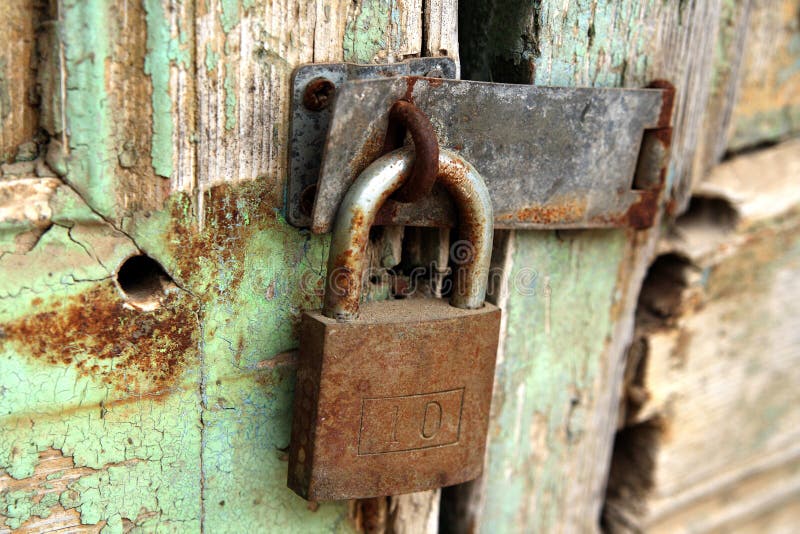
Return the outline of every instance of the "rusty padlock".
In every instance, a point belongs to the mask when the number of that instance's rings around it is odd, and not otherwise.
[[[365,252],[371,226],[382,203],[401,186],[413,167],[414,153],[405,147],[379,158],[354,181],[339,209],[331,241],[323,311],[304,313],[300,328],[300,350],[289,457],[288,486],[307,500],[324,501],[401,494],[457,484],[476,478],[482,471],[501,315],[499,308],[484,302],[492,247],[493,216],[490,198],[482,178],[469,163],[447,149],[440,152],[438,180],[454,199],[459,217],[459,244],[465,246],[456,266],[453,296],[449,304],[441,299],[410,299],[360,303]]]

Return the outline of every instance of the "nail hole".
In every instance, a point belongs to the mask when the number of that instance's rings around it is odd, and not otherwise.
[[[145,255],[137,255],[129,258],[122,263],[117,272],[116,281],[119,288],[130,305],[143,311],[150,311],[159,307],[167,291],[176,286],[171,278],[157,261]]]

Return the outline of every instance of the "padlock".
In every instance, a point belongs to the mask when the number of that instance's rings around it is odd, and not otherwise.
[[[381,205],[404,182],[412,168],[414,152],[405,147],[379,158],[355,179],[339,208],[330,246],[323,311],[304,313],[300,326],[300,348],[289,456],[288,487],[312,502],[401,494],[452,485],[476,478],[482,471],[499,334],[501,310],[485,301],[492,245],[493,215],[489,193],[479,173],[459,155],[446,150],[440,150],[438,183],[442,184],[456,204],[459,221],[459,236],[454,286],[450,303],[437,298],[401,299],[360,304],[365,251],[371,226]]]

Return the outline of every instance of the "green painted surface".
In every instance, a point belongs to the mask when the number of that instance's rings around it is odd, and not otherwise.
[[[226,130],[231,130],[235,127],[237,118],[236,111],[236,102],[237,104],[235,77],[235,72],[231,64],[227,64],[225,70],[224,88],[225,90],[225,113],[226,117],[225,126]]]
[[[114,148],[112,133],[113,111],[110,107],[106,86],[106,63],[110,54],[111,43],[106,23],[109,17],[109,5],[103,0],[65,0],[62,4],[62,18],[61,33],[66,74],[66,126],[69,131],[69,142],[68,179],[99,212],[107,215],[113,213],[116,207],[116,196],[113,188],[116,157],[111,155]]]
[[[270,181],[259,180],[234,188],[214,189],[206,200],[205,231],[201,235],[192,229],[196,218],[195,209],[187,197],[179,197],[167,211],[134,220],[129,229],[142,247],[161,259],[182,285],[202,300],[201,378],[199,384],[202,406],[202,462],[206,528],[216,532],[238,532],[253,524],[279,528],[285,531],[349,531],[344,505],[323,505],[315,512],[308,511],[307,504],[285,487],[287,462],[283,451],[288,445],[294,377],[291,366],[270,367],[270,359],[297,347],[295,328],[301,310],[318,307],[327,251],[327,239],[302,234],[290,226],[269,206],[279,201],[269,193]]]
[[[227,34],[240,22],[240,2],[237,0],[221,0],[221,5],[220,22],[224,33]]]
[[[368,63],[374,61],[379,51],[387,49],[387,41],[386,28],[388,27],[393,4],[391,0],[366,0],[360,3],[360,9],[354,18],[349,21],[346,27],[343,44],[345,61],[360,63]]]
[[[219,63],[219,55],[212,48],[210,43],[206,43],[206,50],[205,63],[207,71],[211,72],[215,71]]]
[[[161,0],[145,0],[148,32],[147,41],[147,55],[144,66],[144,72],[150,76],[152,85],[152,103],[153,133],[151,139],[151,152],[152,162],[155,173],[161,176],[169,177],[172,172],[172,144],[173,126],[171,112],[172,104],[169,90],[170,66],[168,52],[170,40],[170,34],[169,23],[162,5]]]
[[[324,505],[315,511],[285,487],[286,461],[294,377],[291,364],[269,365],[270,358],[296,347],[295,325],[301,310],[318,306],[327,249],[326,239],[304,235],[287,225],[269,205],[276,202],[265,179],[215,191],[208,193],[205,231],[197,232],[195,208],[185,195],[175,196],[164,210],[135,217],[125,229],[141,247],[173,273],[180,286],[157,312],[122,311],[120,298],[110,279],[113,268],[137,250],[132,241],[103,222],[67,187],[60,188],[53,201],[54,225],[26,255],[5,255],[0,261],[0,270],[11,275],[2,279],[0,306],[3,334],[0,344],[0,426],[0,466],[17,479],[33,476],[40,451],[52,448],[97,471],[80,477],[60,497],[61,504],[78,510],[86,524],[105,522],[108,532],[121,532],[123,518],[148,531],[198,530],[200,522],[213,532],[239,532],[255,524],[300,532],[349,532],[344,505]],[[28,496],[4,493],[0,508],[10,526],[46,512]],[[143,345],[140,336],[157,336],[155,344]],[[178,356],[177,364],[165,361]]]
[[[274,208],[281,205],[281,176],[264,177],[207,191],[202,214],[193,196],[174,193],[159,210],[117,217],[115,112],[108,103],[107,66],[115,37],[104,23],[111,7],[99,0],[90,3],[64,2],[62,38],[65,46],[67,90],[66,111],[69,145],[65,181],[50,202],[53,224],[28,253],[0,255],[0,468],[21,481],[35,475],[41,452],[56,449],[82,473],[62,491],[46,493],[61,476],[29,482],[30,492],[0,491],[0,522],[13,527],[63,508],[77,510],[83,523],[103,525],[103,532],[121,532],[128,524],[145,531],[174,531],[243,532],[256,526],[286,532],[351,532],[345,504],[324,504],[313,510],[285,486],[294,376],[292,360],[285,355],[297,347],[296,325],[302,310],[319,307],[328,241],[291,228]],[[172,171],[174,104],[170,97],[170,68],[174,65],[191,66],[192,33],[183,28],[173,36],[165,2],[143,1],[147,29],[144,71],[152,85],[152,115],[141,120],[151,128],[153,173],[168,177]],[[179,287],[170,289],[157,311],[138,311],[127,306],[113,279],[118,265],[141,250],[161,263]],[[238,88],[234,64],[226,64],[226,129],[235,127]],[[224,2],[220,21],[230,31],[253,2]],[[20,234],[31,231],[30,224],[0,224],[0,244],[8,251]],[[207,46],[204,69],[215,70],[223,59]],[[356,48],[376,36],[350,35]],[[124,222],[124,227],[114,228],[105,219]],[[265,50],[270,58],[281,57],[277,51]],[[225,43],[226,62],[234,56]]]
[[[523,526],[531,531],[546,532],[555,528],[565,512],[566,500],[563,466],[569,454],[575,454],[586,428],[585,411],[593,402],[591,391],[612,327],[611,311],[615,304],[619,266],[626,244],[625,232],[619,231],[550,232],[518,231],[515,238],[508,302],[504,310],[508,323],[504,359],[498,367],[490,434],[489,461],[486,472],[487,496],[481,528],[485,532],[512,531]],[[528,504],[532,499],[549,504],[531,511]]]
[[[170,67],[173,62],[181,63],[186,67],[190,67],[191,55],[187,46],[188,37],[185,32],[181,33],[178,39],[172,38],[168,17],[161,0],[144,0],[147,28],[147,53],[144,65],[144,72],[150,76],[152,87],[152,122],[151,155],[154,172],[159,176],[168,177],[172,174],[173,156],[173,127],[172,104],[170,93]]]

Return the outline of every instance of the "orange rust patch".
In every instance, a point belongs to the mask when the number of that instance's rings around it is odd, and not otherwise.
[[[660,191],[647,190],[642,192],[639,200],[631,205],[626,212],[625,217],[629,225],[635,229],[643,229],[651,227],[653,225],[658,209],[658,200]]]
[[[195,217],[186,212],[192,202],[188,195],[183,195],[175,200],[171,207],[172,224],[167,241],[171,246],[178,270],[175,274],[181,280],[189,280],[198,275],[201,264],[209,262],[216,266],[223,265],[230,275],[231,289],[235,289],[243,276],[243,260],[246,248],[253,233],[278,224],[273,208],[281,202],[274,189],[274,181],[267,178],[261,178],[256,180],[234,184],[225,183],[214,186],[205,191],[203,220],[205,228],[202,232],[198,231]]]
[[[666,80],[661,79],[657,79],[648,84],[648,87],[656,89],[662,89],[662,104],[658,124],[658,128],[666,128],[670,126],[674,104],[675,94],[675,88],[673,84]]]
[[[543,206],[539,205],[522,208],[513,214],[506,214],[498,217],[499,220],[521,221],[539,224],[552,224],[582,220],[586,212],[586,203],[577,199],[566,199],[553,205]]]
[[[413,91],[415,86],[417,82],[420,78],[419,76],[408,76],[407,79],[407,83],[406,92],[402,100],[414,103],[413,96]]]
[[[673,129],[670,127],[666,127],[646,131],[648,132],[652,132],[652,135],[658,140],[667,148],[671,147]]]
[[[173,386],[186,367],[196,359],[199,328],[192,300],[182,295],[172,294],[166,298],[163,306],[153,312],[140,312],[126,307],[110,282],[52,305],[46,311],[26,316],[3,325],[0,346],[11,344],[21,353],[29,355],[34,360],[57,366],[73,365],[81,376],[91,376],[97,381],[114,386],[117,390],[142,394],[159,392]]]

